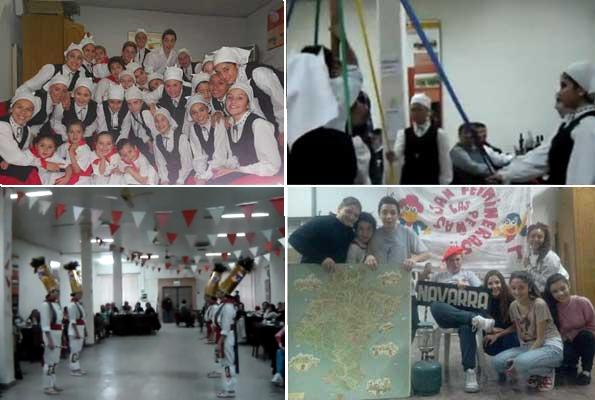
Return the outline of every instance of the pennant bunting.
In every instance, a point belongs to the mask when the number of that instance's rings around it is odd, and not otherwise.
[[[115,224],[111,223],[109,226],[110,232],[112,236],[117,232],[120,226],[120,225]]]
[[[236,239],[237,236],[236,233],[228,233],[227,236],[228,240],[232,246],[234,246]]]
[[[284,197],[276,197],[278,198],[274,198],[270,199],[270,201],[273,205],[279,215],[283,216],[284,214]]]
[[[271,254],[269,253],[265,254],[264,253],[264,257],[269,263],[270,261]]]
[[[46,200],[39,200],[38,205],[39,203],[39,211],[40,211],[42,215],[45,215],[49,209],[51,205],[51,202]]]
[[[239,259],[241,257],[242,251],[243,250],[237,250],[233,252],[234,255],[236,259]]]
[[[273,242],[269,241],[262,245],[266,252],[271,252],[273,248]]]
[[[139,228],[141,223],[143,220],[146,214],[146,212],[142,211],[132,211],[132,216],[135,224],[137,228]]]
[[[224,206],[220,206],[218,207],[211,207],[207,208],[207,210],[212,217],[216,225],[218,225],[225,208]]]
[[[74,221],[76,222],[79,218],[84,209],[84,207],[74,206],[73,207]]]
[[[280,257],[281,253],[281,248],[279,247],[275,247],[273,251],[277,257]]]
[[[35,203],[40,199],[37,197],[28,197],[28,205],[29,209],[32,209],[33,205],[37,204]]]
[[[183,256],[182,258],[183,264],[188,265],[190,262],[190,257],[188,256]]]
[[[208,271],[210,268],[211,267],[207,264],[206,263],[203,267],[204,271]]]
[[[103,212],[103,210],[99,209],[91,209],[91,221],[93,225],[96,225],[98,223],[101,216]]]
[[[113,211],[111,212],[112,222],[114,224],[120,224],[121,216],[122,218],[123,212],[121,211]]]
[[[258,246],[254,246],[256,247],[252,247],[249,249],[251,253],[254,256],[252,257],[256,257],[256,256],[258,252]]]
[[[263,230],[262,233],[265,237],[266,239],[270,241],[272,237],[272,234],[273,230],[271,229],[265,229],[267,230]]]
[[[198,266],[197,268],[197,265],[193,264],[192,266],[191,264],[191,269],[193,274],[196,274]]]
[[[256,203],[253,203],[249,204],[244,204],[240,205],[240,207],[242,210],[246,219],[251,219],[251,217],[256,205]]]
[[[177,237],[177,233],[168,232],[166,233],[167,239],[170,245],[172,245],[175,241]]]
[[[227,261],[228,259],[229,253],[225,252],[223,252],[221,256],[223,261]]]
[[[211,246],[215,246],[215,244],[217,240],[217,235],[215,234],[207,234],[209,242],[210,242]]]
[[[250,245],[252,245],[255,238],[256,234],[255,232],[246,232],[246,239]]]
[[[170,262],[166,262],[165,265],[166,269],[169,269],[172,265],[172,263]]]
[[[192,223],[194,218],[197,211],[196,209],[190,209],[186,210],[183,210],[182,213],[187,226],[188,227],[190,227]]]
[[[198,235],[194,234],[186,234],[185,237],[190,247],[194,247],[197,241],[198,237]]]
[[[279,238],[278,241],[283,247],[286,247],[286,238],[282,237],[284,238]]]
[[[147,237],[148,235],[149,242],[153,243],[158,234],[158,232],[156,231],[154,231],[150,230],[152,231],[147,231]]]
[[[281,227],[279,229],[278,227],[279,234],[280,232],[281,237],[285,237],[285,227]]]
[[[167,224],[168,221],[171,214],[171,212],[155,212],[155,218],[159,227],[164,228]]]
[[[56,220],[59,220],[61,216],[65,213],[66,209],[65,208],[65,204],[61,203],[57,203],[54,210],[54,215]]]

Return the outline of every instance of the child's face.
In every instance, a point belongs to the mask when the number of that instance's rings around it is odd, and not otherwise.
[[[113,99],[115,100],[108,100],[108,105],[111,111],[113,112],[117,112],[121,109],[123,101],[121,100],[117,100]]]
[[[83,49],[84,55],[84,59],[89,62],[91,62],[95,59],[96,53],[96,49],[94,45],[92,44],[87,44]]]
[[[135,82],[134,81],[133,77],[129,75],[124,75],[119,79],[120,83],[124,89],[127,89],[133,86]]]
[[[427,120],[429,116],[429,110],[424,106],[417,104],[413,104],[411,107],[411,118],[415,123],[420,124],[424,124]]]
[[[213,74],[210,79],[209,84],[209,88],[211,95],[218,99],[222,99],[225,95],[230,87],[221,76],[220,74]]]
[[[227,84],[232,85],[236,81],[238,70],[237,64],[226,62],[222,62],[224,63],[220,63],[214,68],[217,73],[221,75]]]
[[[248,97],[246,93],[242,90],[238,89],[233,89],[228,92],[226,99],[226,107],[231,116],[236,116],[242,114],[248,110]]]
[[[96,48],[95,51],[96,60],[99,61],[105,58],[106,56],[106,55],[105,51],[101,48]]]
[[[102,134],[104,135],[100,135],[97,139],[96,146],[96,152],[98,156],[103,157],[107,156],[113,149],[113,141],[111,135],[106,134]]]
[[[181,95],[182,89],[182,82],[176,80],[170,79],[165,82],[165,89],[168,95],[172,98],[176,98]]]
[[[70,142],[73,143],[78,143],[83,137],[83,131],[80,125],[73,125],[69,128],[68,133],[68,137]]]
[[[345,225],[349,227],[353,227],[355,223],[359,218],[360,210],[356,205],[349,205],[344,207],[339,208],[337,214],[337,218]]]
[[[153,91],[158,88],[158,87],[164,83],[163,80],[159,79],[154,79],[149,82],[149,88],[152,92]]]
[[[120,156],[125,162],[130,162],[128,163],[135,161],[137,155],[137,151],[135,147],[129,144],[123,146],[119,152]]]
[[[356,232],[357,236],[357,237],[360,242],[364,244],[367,244],[370,240],[374,232],[373,229],[373,225],[370,223],[366,221],[362,221],[357,224]]]
[[[155,118],[155,123],[157,128],[160,133],[167,133],[170,127],[170,124],[168,118],[162,114],[156,114],[154,120]]]
[[[122,50],[122,57],[127,65],[129,63],[136,57],[137,52],[135,48],[131,46],[128,46]]]
[[[555,300],[561,303],[567,303],[570,299],[570,287],[564,280],[559,280],[551,284],[549,289],[553,296]]]
[[[123,71],[123,67],[120,63],[116,62],[114,62],[109,65],[109,67],[110,73],[116,78],[118,78],[120,73]]]
[[[528,284],[522,280],[517,278],[515,279],[514,279],[510,282],[510,286],[513,297],[517,300],[526,300],[529,296]]]
[[[383,227],[391,229],[395,227],[399,217],[397,206],[394,204],[382,204],[379,214],[383,224]]]
[[[91,93],[89,89],[85,87],[80,87],[75,90],[74,95],[76,104],[80,106],[84,106],[88,105],[91,99]]]
[[[573,110],[579,107],[586,92],[581,88],[576,86],[568,77],[563,74],[560,79],[560,88],[558,92],[558,97],[560,101],[565,108]]]
[[[83,54],[78,50],[72,50],[67,54],[66,59],[66,64],[71,71],[77,71],[80,67],[83,61]]]
[[[204,124],[209,120],[209,116],[208,107],[205,105],[201,103],[197,103],[192,106],[190,112],[191,112],[191,116],[194,122],[205,125]]]
[[[502,288],[502,284],[499,277],[495,275],[491,275],[488,279],[487,285],[489,290],[490,289],[492,293],[492,296],[496,298],[500,295]]]
[[[30,121],[33,116],[34,110],[34,106],[32,102],[26,99],[22,99],[15,102],[11,109],[11,115],[14,120],[18,125],[23,126]]]
[[[181,68],[185,68],[189,66],[191,62],[190,56],[187,53],[183,52],[178,55],[178,63],[180,67]]]
[[[540,249],[543,244],[545,240],[545,232],[541,229],[534,229],[529,233],[528,237],[528,241],[531,248],[534,252],[536,252]]]
[[[63,98],[64,99],[68,92],[68,88],[64,85],[60,83],[61,84],[54,84],[49,87],[49,93],[52,103],[56,104],[62,102]]]
[[[212,61],[208,61],[202,65],[202,71],[210,74],[212,73],[214,69],[213,63]]]
[[[37,152],[41,158],[46,159],[50,157],[54,154],[56,147],[54,141],[48,138],[44,138],[46,139],[41,139],[35,146]]]
[[[147,82],[148,76],[146,72],[141,68],[137,68],[135,72],[134,70],[134,75],[137,82],[140,86],[145,85]]]
[[[137,45],[139,49],[143,49],[145,47],[148,37],[147,39],[147,35],[141,32],[140,32],[135,35],[135,42]]]
[[[201,82],[197,87],[197,91],[205,100],[209,100],[211,99],[211,95],[208,82]]]
[[[142,108],[143,102],[141,99],[133,99],[126,102],[128,103],[128,107],[130,110],[131,111],[135,113],[139,113],[140,112]]]

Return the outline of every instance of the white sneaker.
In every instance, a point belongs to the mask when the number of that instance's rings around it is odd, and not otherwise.
[[[273,383],[278,384],[283,382],[283,378],[280,373],[275,373],[271,381]]]
[[[465,371],[465,382],[464,391],[470,393],[474,393],[479,392],[480,388],[478,383],[477,380],[476,373],[474,369],[469,369]]]
[[[59,393],[55,388],[51,387],[44,389],[44,394],[49,395],[58,395]]]
[[[474,330],[481,329],[489,333],[493,330],[495,322],[494,319],[491,319],[485,318],[479,315],[476,316],[472,318],[472,326],[476,329]]]
[[[74,376],[80,376],[78,377],[85,375],[79,370],[75,371],[71,371],[71,375]]]

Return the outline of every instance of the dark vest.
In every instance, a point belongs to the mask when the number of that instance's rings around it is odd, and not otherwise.
[[[76,71],[73,76],[71,80],[70,84],[68,88],[68,91],[72,92],[80,75],[80,71]],[[64,64],[53,64],[55,69],[54,73],[50,79],[44,83],[44,85],[51,80],[51,78],[52,78],[59,73],[63,74],[64,76],[63,68]]]
[[[118,113],[118,126],[114,127],[112,124],[111,112],[108,104],[108,100],[102,102],[102,104],[105,118],[108,131],[113,134],[114,144],[119,137],[121,133],[122,124],[128,112],[128,107],[126,102],[123,102],[122,106]]]
[[[278,127],[274,114],[272,101],[269,95],[260,89],[256,84],[252,76],[254,69],[262,67],[264,68],[271,69],[275,74],[283,87],[284,79],[283,73],[271,66],[255,63],[248,63],[246,66],[246,74],[254,93],[255,99],[256,97],[266,119],[275,125],[275,130],[277,135],[279,129],[283,129],[283,127]]]
[[[167,109],[170,113],[179,126],[183,126],[184,120],[184,116],[186,111],[185,107],[187,102],[186,97],[191,96],[191,88],[183,86],[182,94],[178,103],[178,108],[174,107],[174,105],[172,100],[167,93],[164,88],[162,97],[159,100],[157,104]]]
[[[187,76],[184,70],[183,76],[183,80],[187,82],[191,83],[192,79],[192,76],[194,72],[195,68],[198,63],[199,62],[191,62],[191,68],[192,72],[190,76]]]
[[[14,132],[12,132],[13,138],[13,139],[17,144],[19,148],[19,149],[23,150],[24,146],[27,141],[29,135],[28,126],[23,127],[23,132],[22,137],[20,141],[17,141],[16,137]],[[8,123],[12,131],[12,125],[10,125],[10,115],[6,115],[6,116],[1,117],[0,120],[1,121]],[[4,160],[3,159],[0,155],[0,162]]]
[[[167,151],[163,142],[162,135],[157,135],[155,142],[157,147],[165,159],[168,171],[168,179],[171,185],[175,183],[179,177],[179,172],[182,166],[181,162],[181,158],[180,154],[179,149],[180,138],[182,133],[180,127],[174,131],[174,145],[172,151],[170,152]]]
[[[145,131],[146,135],[152,140],[153,140],[153,136],[150,129],[146,123],[143,116],[142,112],[149,109],[147,105],[145,104],[144,103],[139,114],[140,118],[138,119],[131,111],[131,118],[135,120],[136,122],[140,124]],[[136,136],[131,126],[131,132],[137,139],[141,139]]]
[[[252,124],[256,119],[263,119],[252,112],[247,118],[243,127],[242,133],[239,141],[235,144],[232,140],[232,128],[227,129],[229,143],[232,154],[237,157],[240,166],[244,166],[256,163],[258,160],[254,144],[254,133],[252,128]]]
[[[87,78],[95,79],[92,69],[90,71],[84,63],[80,65],[82,67],[84,72],[84,76]]]
[[[548,156],[549,174],[548,184],[555,185],[565,185],[568,166],[574,145],[574,141],[571,135],[572,131],[579,125],[582,120],[588,117],[595,117],[595,111],[591,111],[585,113],[568,124],[567,126],[561,125],[555,137],[553,138]]]
[[[218,111],[223,112],[224,115],[228,115],[227,112],[225,105],[225,101],[222,101],[222,102],[212,97],[212,101],[211,102],[213,106],[213,111]]]
[[[439,185],[440,166],[439,161],[439,153],[437,140],[438,132],[438,128],[432,124],[428,130],[421,138],[416,136],[412,127],[405,129],[405,150],[404,155],[405,161],[402,172],[401,181],[401,185],[412,184]]]
[[[202,132],[202,128],[196,122],[194,125],[194,131],[200,143],[203,150],[208,156],[208,161],[211,161],[214,153],[214,142],[215,128],[213,124],[212,125],[209,132],[208,140],[205,140]]]
[[[87,106],[87,113],[84,121],[82,121],[83,125],[85,129],[95,121],[97,117],[97,103],[92,99]],[[65,110],[63,115],[62,124],[67,127],[72,122],[80,120],[75,110],[75,106],[73,102],[69,110]]]

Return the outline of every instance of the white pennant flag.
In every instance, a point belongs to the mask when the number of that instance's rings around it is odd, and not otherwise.
[[[207,209],[209,213],[210,213],[214,220],[216,225],[218,225],[225,208],[224,206],[221,206],[217,207],[208,207]]]
[[[254,257],[256,257],[256,256],[258,252],[258,246],[254,246],[256,247],[251,247],[249,250]]]
[[[199,264],[204,255],[204,252],[197,252],[197,254],[194,258],[195,263],[198,264]]]
[[[212,265],[213,264],[213,260],[214,256],[206,256],[206,257],[208,261],[208,263]]]
[[[36,202],[40,199],[37,197],[28,197],[28,205],[29,209],[32,209],[33,205],[37,203]]]
[[[51,205],[51,202],[46,200],[39,200],[38,205],[39,203],[39,210],[42,215],[45,215]]]
[[[132,216],[134,221],[137,228],[139,228],[141,223],[144,218],[144,217],[146,214],[146,212],[142,211],[132,211]]]
[[[84,209],[84,207],[74,206],[73,207],[74,221],[76,222],[80,216],[80,215]]]
[[[186,238],[190,247],[194,247],[197,241],[198,235],[194,234],[189,234],[185,235]]]
[[[97,209],[91,209],[91,219],[92,225],[94,225],[98,223],[100,217],[103,212],[103,210]]]
[[[286,247],[286,238],[284,237],[280,238],[279,237],[278,241],[282,246]]]
[[[234,251],[233,253],[236,259],[239,259],[242,253],[242,250],[236,250],[238,251]]]
[[[272,254],[268,253],[264,255],[264,258],[268,261],[270,262],[271,255]]]
[[[260,265],[261,262],[263,257],[261,256],[259,256],[255,258],[255,263],[256,265]]]
[[[191,269],[193,274],[196,274],[197,270],[198,266],[197,268],[197,265],[191,265]]]
[[[209,242],[210,242],[211,246],[215,246],[215,244],[217,240],[217,235],[215,234],[207,234]]]
[[[150,243],[151,242],[152,243],[156,237],[158,233],[158,231],[147,231],[147,235]]]
[[[273,230],[272,229],[262,230],[263,235],[266,237],[266,238],[269,242],[271,239]]]

